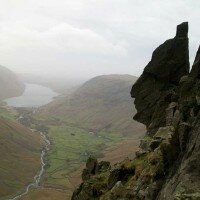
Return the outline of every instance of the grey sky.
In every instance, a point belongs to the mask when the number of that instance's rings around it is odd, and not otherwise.
[[[76,77],[86,76],[90,77],[101,74],[120,73],[126,73],[135,75],[139,75],[150,59],[154,49],[168,38],[174,37],[176,25],[184,21],[189,21],[190,52],[192,61],[200,41],[199,15],[200,5],[200,1],[194,0],[0,0],[0,64],[6,66],[15,71],[22,73],[57,75]]]

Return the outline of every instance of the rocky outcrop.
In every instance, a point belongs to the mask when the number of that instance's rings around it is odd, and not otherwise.
[[[157,48],[153,53],[151,60],[145,68],[143,74],[133,86],[131,91],[131,95],[135,100],[135,105],[138,113],[134,116],[134,119],[146,125],[149,132],[153,132],[160,126],[164,126],[166,121],[164,113],[167,106],[174,91],[169,89],[174,85],[177,85],[181,77],[189,74],[189,61],[188,38],[188,24],[189,23],[185,22],[177,26],[177,30],[176,35],[173,39],[169,39]]]
[[[200,164],[199,160],[200,156],[200,79],[199,75],[200,69],[199,49],[190,74],[189,71],[188,44],[187,32],[188,34],[188,24],[185,22],[177,26],[177,32],[175,38],[168,40],[154,51],[151,61],[145,68],[143,73],[133,87],[131,93],[135,100],[136,107],[138,112],[134,118],[146,125],[148,131],[146,136],[141,140],[140,149],[136,154],[135,159],[131,160],[127,158],[123,161],[118,163],[111,168],[102,172],[97,172],[81,185],[78,189],[79,193],[75,192],[72,199],[79,199],[84,200],[89,199],[112,200],[122,199],[125,200],[169,200],[200,199]],[[87,197],[80,195],[87,191]]]
[[[180,118],[180,122],[176,129],[177,131],[177,136],[179,139],[179,147],[181,151],[177,159],[176,164],[172,165],[172,169],[169,174],[164,185],[157,198],[157,199],[161,200],[186,199],[200,199],[200,164],[199,160],[200,156],[200,105],[198,99],[200,92],[200,50],[199,48],[193,65],[189,77],[184,77],[184,81],[179,84],[179,95],[178,104],[182,117]]]
[[[96,158],[97,157],[91,156],[87,159],[86,166],[87,167],[83,169],[82,176],[83,183],[74,191],[72,198],[74,200],[86,200],[94,197],[95,198],[103,194],[104,192],[107,188],[108,176],[108,172],[110,169],[110,162],[104,161],[98,162]]]

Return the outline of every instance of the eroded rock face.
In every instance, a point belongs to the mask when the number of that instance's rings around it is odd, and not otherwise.
[[[138,112],[134,117],[134,119],[146,125],[148,131],[152,132],[160,126],[164,126],[166,121],[165,118],[165,111],[166,107],[169,103],[174,92],[169,90],[171,86],[178,84],[181,77],[189,73],[189,61],[188,38],[188,24],[189,23],[185,22],[177,26],[177,31],[176,35],[173,39],[169,39],[157,48],[153,53],[151,60],[145,68],[143,73],[136,83],[132,86],[131,95],[135,100],[135,105]]]
[[[199,118],[197,123],[193,129],[193,131],[187,133],[190,133],[190,138],[188,142],[187,140],[187,149],[184,153],[183,157],[178,166],[178,169],[176,165],[176,169],[174,174],[169,176],[172,176],[166,183],[163,187],[157,199],[161,200],[165,200],[184,199],[191,199],[193,200],[200,199],[200,164],[199,160],[200,156],[200,134],[199,136],[200,130],[200,115],[198,115],[198,119]]]
[[[174,165],[171,165],[171,170],[168,177],[166,182],[163,186],[157,197],[157,200],[191,199],[193,200],[200,199],[200,163],[199,161],[200,155],[200,107],[197,96],[198,97],[200,93],[200,50],[199,48],[190,74],[188,77],[184,77],[184,80],[180,82],[179,89],[179,97],[178,104],[182,117],[177,129],[177,134],[179,141],[180,151],[179,157]]]

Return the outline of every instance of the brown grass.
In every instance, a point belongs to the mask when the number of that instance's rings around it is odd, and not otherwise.
[[[73,190],[82,182],[81,177],[82,171],[85,165],[81,165],[79,169],[70,174],[70,179],[69,179],[72,186],[68,191],[64,191],[53,189],[54,188],[50,189],[45,188],[41,189],[42,188],[38,189],[28,192],[30,193],[21,199],[22,200],[70,200]],[[117,162],[122,160],[127,157],[131,158],[131,159],[135,157],[135,152],[136,152],[138,148],[139,140],[130,139],[128,140],[122,141],[122,142],[113,147],[112,147],[105,149],[103,153],[105,155],[101,158],[97,160],[106,160],[110,161],[112,165]]]
[[[28,195],[24,196],[21,200],[70,200],[71,198],[71,194],[64,191],[53,189],[40,188],[35,190],[30,191]]]
[[[135,153],[138,149],[139,144],[139,140],[129,139],[130,140],[126,140],[113,147],[107,148],[104,152],[103,151],[104,155],[101,159],[98,160],[103,160],[110,161],[112,165],[117,162],[122,161],[124,158],[129,157],[131,159],[135,157]]]
[[[18,192],[22,192],[27,184],[33,181],[33,178],[38,171],[40,167],[40,157],[41,151],[43,144],[43,142],[39,134],[31,132],[30,130],[15,122],[2,118],[0,118],[0,159],[1,163],[0,174],[0,180],[0,198],[7,198],[11,195],[13,195]]]
[[[98,159],[99,161],[103,160],[110,161],[112,166],[114,164],[117,162],[121,161],[125,158],[128,157],[131,159],[135,157],[135,153],[138,149],[139,144],[139,140],[130,139],[122,142],[113,147],[108,148],[104,150],[102,158]],[[81,176],[84,165],[81,165],[79,169],[70,174],[70,182],[73,186],[75,189],[82,181]]]

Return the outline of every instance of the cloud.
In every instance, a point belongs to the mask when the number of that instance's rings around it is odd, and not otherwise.
[[[9,49],[9,45],[14,48],[26,47],[31,49],[34,48],[39,48],[38,50],[45,48],[49,49],[49,48],[53,51],[57,50],[62,51],[68,53],[81,53],[98,54],[113,55],[122,56],[126,55],[126,50],[123,46],[123,43],[119,41],[114,44],[106,39],[102,36],[89,29],[82,29],[74,27],[71,25],[66,23],[62,23],[52,27],[44,31],[32,30],[17,24],[9,27],[3,27],[0,32],[0,43],[6,47],[6,45]]]
[[[176,25],[184,21],[189,21],[190,25],[190,45],[191,63],[200,42],[200,30],[196,22],[199,17],[199,10],[200,2],[193,0],[159,1],[143,0],[139,1],[135,0],[72,0],[13,0],[1,1],[0,13],[0,64],[7,66],[18,72],[28,72],[36,74],[46,74],[52,75],[56,73],[72,76],[84,76],[91,77],[99,74],[118,73],[127,73],[137,75],[141,73],[144,67],[148,62],[154,49],[168,38],[174,37]]]

